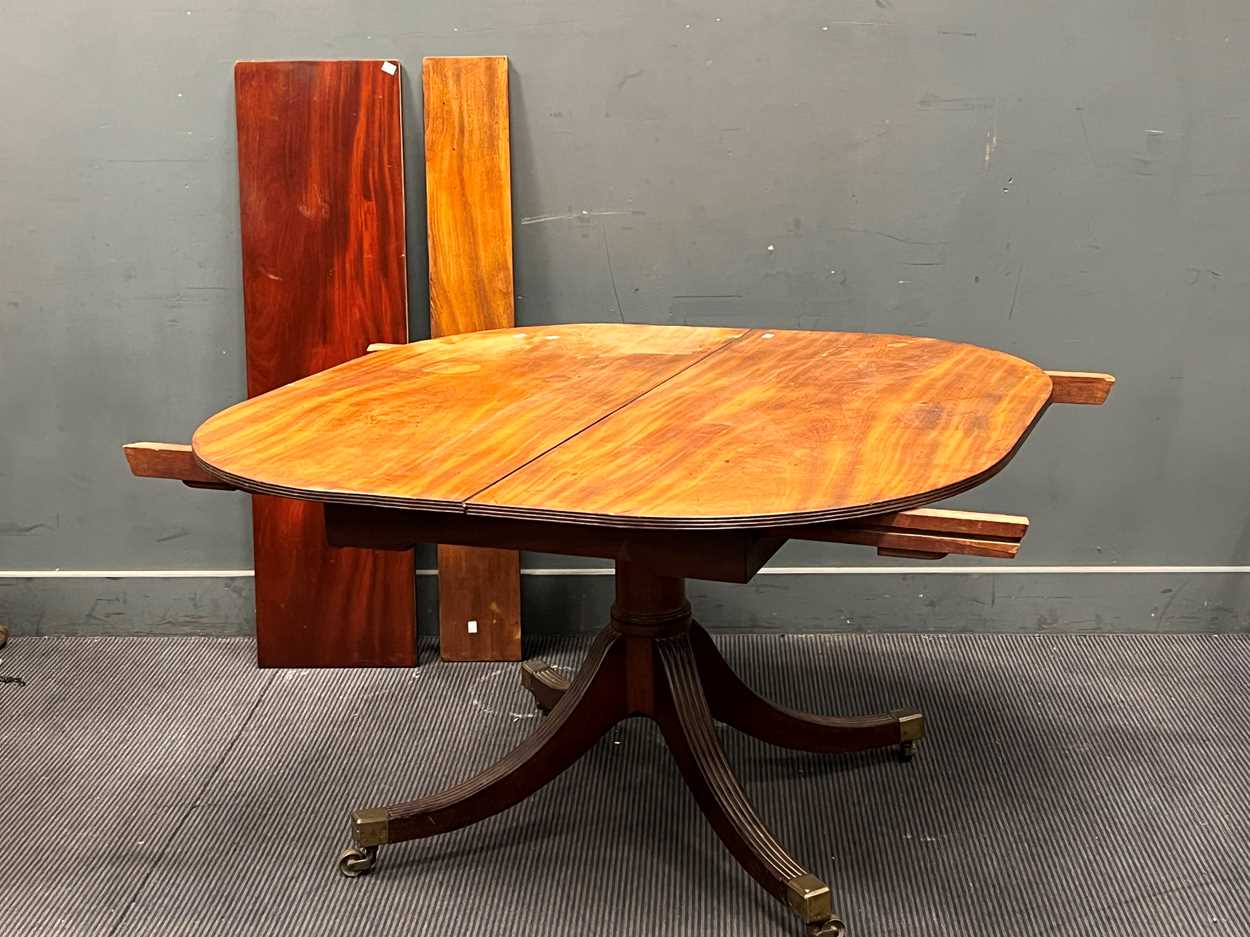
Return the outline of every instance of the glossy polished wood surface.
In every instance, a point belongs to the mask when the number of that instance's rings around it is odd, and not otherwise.
[[[511,212],[508,59],[502,56],[428,57],[423,62],[430,322],[432,337],[513,326],[515,322]],[[441,545],[438,550],[440,654],[444,660],[521,660],[520,558],[517,552]]]
[[[247,490],[318,500],[461,511],[468,498],[742,334],[742,330],[610,325],[553,326],[467,333],[376,352],[232,407],[205,422],[192,438],[195,454],[211,471]]]
[[[974,346],[930,339],[873,334],[757,330],[471,499],[468,511],[504,516],[675,527],[740,527],[808,523],[876,514],[937,500],[979,483],[1006,461],[1048,402],[1052,383],[1040,368],[1012,356]]]
[[[431,331],[433,337],[512,326],[514,319],[508,89],[508,59],[502,56],[432,57],[423,60],[423,73]]]
[[[235,74],[248,392],[252,397],[356,357],[369,341],[407,341],[406,238],[402,136],[401,73],[382,70],[382,60],[364,61],[261,61],[236,63]]]
[[[407,323],[401,72],[375,61],[242,61],[235,67],[245,332],[248,393],[253,397],[356,357],[368,341],[407,341]],[[326,546],[320,505],[258,496],[252,504],[259,661],[266,666],[408,666],[415,663],[415,573],[412,555],[358,550],[335,551]]]
[[[196,456],[214,473],[249,490],[277,490],[317,500],[458,511],[518,519],[645,528],[705,529],[782,527],[860,517],[918,506],[976,485],[1006,463],[1051,398],[1051,381],[1042,370],[1018,358],[970,345],[891,335],[614,325],[585,325],[475,333],[380,352],[225,411],[204,424],[193,439]],[[489,364],[490,381],[472,379]]]

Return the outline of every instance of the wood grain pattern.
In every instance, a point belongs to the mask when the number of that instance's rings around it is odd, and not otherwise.
[[[251,397],[355,357],[368,341],[404,342],[407,338],[406,257],[400,75],[383,72],[380,61],[238,62],[235,67],[248,388]]]
[[[1028,519],[1020,516],[936,509],[914,509],[866,517],[855,520],[791,528],[785,532],[794,539],[876,546],[879,555],[912,558],[935,559],[953,554],[1015,559],[1029,524]]]
[[[423,59],[423,73],[431,326],[433,337],[513,326],[514,310],[507,57],[434,57]]]
[[[239,62],[235,69],[248,391],[253,397],[355,357],[369,340],[403,341],[407,338],[405,235],[400,75],[383,70],[381,61]],[[263,666],[412,665],[415,661],[415,569],[411,555],[358,550],[332,551],[324,542],[323,513],[316,504],[257,497],[253,503],[259,660]]]
[[[1051,381],[1040,369],[1018,358],[969,345],[870,333],[774,332],[626,325],[582,325],[470,333],[378,352],[222,412],[204,424],[192,440],[197,456],[213,473],[245,489],[327,501],[453,511],[525,520],[657,529],[781,528],[837,521],[917,507],[977,485],[1006,464],[1050,399]],[[472,376],[489,373],[489,385]]]
[[[432,337],[511,327],[515,321],[511,214],[508,67],[506,56],[483,57],[430,57],[423,61],[430,312]],[[438,551],[440,652],[445,660],[521,660],[520,556],[443,544]]]
[[[520,612],[520,553],[510,549],[465,547],[451,544],[440,544],[437,551],[440,624],[440,657],[450,661],[513,661],[521,659],[522,643]]]
[[[369,354],[225,410],[204,423],[192,437],[196,456],[215,474],[250,491],[315,500],[462,512],[469,497],[741,335],[743,330],[607,324],[486,331],[446,337]]]
[[[1091,405],[1101,405],[1106,401],[1115,383],[1114,376],[1104,373],[1089,372],[1047,371],[1047,375],[1051,378],[1053,387],[1051,403],[1061,403]]]
[[[191,446],[186,444],[147,442],[137,442],[124,445],[123,450],[132,474],[138,477],[161,478],[181,481],[192,486],[225,490],[235,490],[235,486],[224,482],[201,467],[195,460]]]
[[[1050,400],[1051,381],[1042,370],[1018,358],[975,346],[929,339],[876,334],[756,330],[474,497],[467,503],[468,512],[571,522],[683,528],[772,526],[840,520],[914,507],[946,497],[982,482],[1005,464]]]
[[[939,533],[912,532],[847,525],[826,525],[822,527],[799,527],[790,534],[795,539],[863,545],[929,556],[955,554],[1010,559],[1014,559],[1020,549],[1020,541],[1007,539],[979,539]]]
[[[1029,526],[1029,519],[1023,516],[931,508],[918,508],[911,510],[878,515],[861,519],[863,523],[885,528],[959,534],[972,537],[981,536],[1009,538],[1019,540],[1026,536]]]

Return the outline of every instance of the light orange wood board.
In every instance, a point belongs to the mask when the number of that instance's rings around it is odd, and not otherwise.
[[[423,65],[431,334],[436,337],[514,325],[508,85],[508,64],[505,56],[425,58]],[[441,656],[448,660],[520,660],[521,644],[519,555],[516,551],[484,550],[446,545],[438,550],[440,638]],[[486,372],[481,378],[489,385],[493,376]]]
[[[432,337],[513,326],[515,310],[514,304],[507,57],[431,57],[423,61],[424,114],[431,323]]]

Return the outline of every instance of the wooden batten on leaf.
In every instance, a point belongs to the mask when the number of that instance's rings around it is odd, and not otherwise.
[[[1115,383],[1115,378],[1112,374],[1093,372],[1046,371],[1052,382],[1051,402],[1088,405],[1101,405],[1106,401]]]
[[[154,442],[137,442],[124,445],[123,450],[132,474],[138,477],[157,478],[176,480],[192,487],[226,490],[237,490],[234,486],[209,473],[195,460],[191,446],[186,444]]]
[[[876,546],[879,555],[915,559],[940,559],[952,553],[1006,559],[1015,558],[1029,525],[1028,517],[926,508],[918,508],[842,522],[796,528],[788,532],[795,539]]]

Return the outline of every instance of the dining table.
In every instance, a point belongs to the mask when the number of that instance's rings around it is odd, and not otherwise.
[[[771,895],[792,908],[812,937],[845,934],[846,924],[825,881],[778,842],[752,808],[718,740],[717,722],[786,749],[832,754],[891,747],[906,762],[925,733],[924,715],[912,707],[874,714],[828,715],[795,711],[757,695],[727,664],[710,632],[693,617],[686,580],[747,583],[788,540],[858,544],[888,556],[932,560],[955,554],[1007,559],[1015,556],[1030,522],[1024,516],[931,507],[981,484],[1005,468],[1051,403],[1101,404],[1115,381],[1108,373],[1048,371],[1015,355],[966,343],[907,335],[736,327],[587,323],[502,329],[375,347],[360,357],[224,409],[197,427],[190,444],[136,443],[124,448],[134,474],[321,504],[330,546],[412,551],[420,543],[494,547],[604,559],[615,564],[615,599],[573,679],[539,659],[521,663],[518,677],[544,715],[528,738],[496,764],[440,793],[351,813],[351,845],[339,856],[338,869],[350,878],[377,868],[379,846],[446,833],[492,816],[529,797],[583,756],[612,726],[635,715],[654,720],[696,802],[733,858]]]

